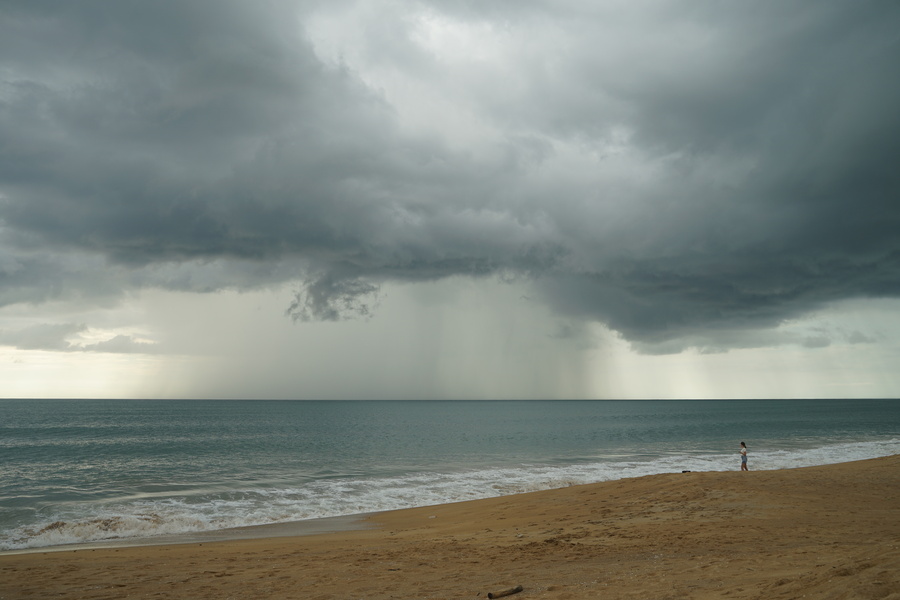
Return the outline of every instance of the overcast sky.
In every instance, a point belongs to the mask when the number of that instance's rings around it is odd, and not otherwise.
[[[893,1],[729,1],[465,0],[207,0],[3,0],[0,11],[0,397],[484,398],[899,397],[900,384],[900,3]]]

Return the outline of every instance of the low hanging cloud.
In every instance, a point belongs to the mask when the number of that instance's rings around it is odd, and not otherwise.
[[[0,330],[0,344],[23,350],[71,351],[75,346],[67,339],[82,332],[87,328],[83,325],[69,324],[49,324],[45,323],[13,330]]]
[[[152,354],[158,350],[157,344],[126,334],[117,334],[99,342],[87,343],[77,339],[89,329],[85,324],[60,323],[42,323],[13,329],[0,330],[0,346],[7,346],[21,350],[35,350],[57,352],[84,352]]]
[[[428,2],[125,2],[6,2],[0,10],[0,304],[64,300],[92,305],[147,286],[204,293],[300,281],[287,313],[298,319],[334,320],[373,311],[384,283],[430,281],[451,277],[499,277],[532,286],[531,295],[570,317],[604,323],[645,351],[677,351],[686,346],[740,346],[736,332],[759,332],[843,299],[900,296],[900,78],[900,7],[883,2],[716,3],[495,2],[484,4]]]

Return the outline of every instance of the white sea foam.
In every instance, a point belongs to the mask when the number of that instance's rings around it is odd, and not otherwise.
[[[301,485],[178,495],[133,498],[99,504],[80,504],[68,507],[35,526],[24,526],[0,534],[0,551],[109,540],[183,534],[248,526],[373,512],[454,502],[669,472],[735,470],[739,464],[737,456],[669,454],[655,457],[626,458],[562,465],[538,465],[447,473],[418,473],[392,477],[318,480]],[[829,464],[896,454],[898,439],[874,442],[842,443],[807,449],[751,452],[751,469],[770,470]]]

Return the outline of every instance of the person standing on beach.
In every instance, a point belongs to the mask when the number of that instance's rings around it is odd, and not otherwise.
[[[745,442],[740,442],[741,450],[740,448],[741,460],[741,471],[748,471],[747,456],[747,448]]]

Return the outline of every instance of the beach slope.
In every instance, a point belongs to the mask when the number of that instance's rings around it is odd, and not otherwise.
[[[900,599],[900,457],[895,456],[851,463],[780,471],[685,473],[666,474],[476,501],[382,513],[368,517],[373,529],[305,536],[154,546],[0,555],[0,599],[47,598],[95,599],[150,598],[368,599],[413,598],[430,599],[487,598],[488,594],[522,585],[523,591],[510,598],[582,599],[655,598],[879,598]]]

